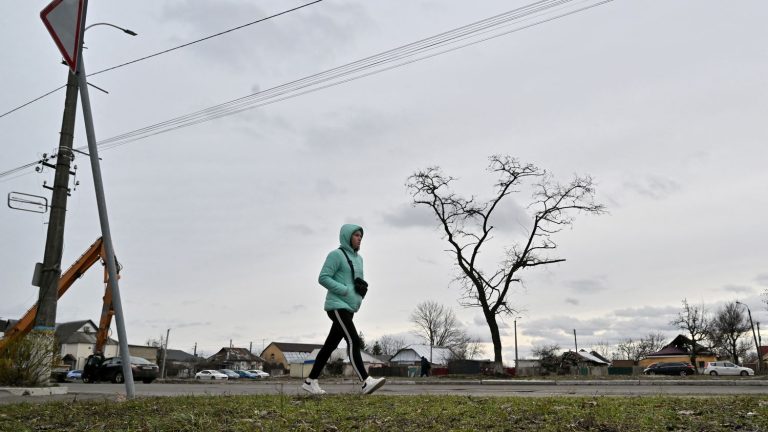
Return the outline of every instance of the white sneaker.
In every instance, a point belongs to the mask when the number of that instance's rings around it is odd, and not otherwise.
[[[386,378],[382,377],[383,378],[374,378],[370,376],[364,381],[362,388],[362,394],[371,394],[382,386],[386,383]]]
[[[311,379],[307,378],[302,385],[302,389],[312,394],[317,395],[322,395],[327,393],[320,387],[317,379]]]

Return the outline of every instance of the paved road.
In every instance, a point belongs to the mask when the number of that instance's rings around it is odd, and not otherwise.
[[[540,397],[560,395],[575,396],[630,396],[663,395],[698,396],[725,395],[768,395],[768,380],[721,379],[717,380],[662,380],[590,381],[551,381],[547,380],[507,381],[442,380],[433,382],[422,382],[397,380],[389,383],[376,393],[384,395],[411,395],[415,394]],[[136,396],[214,395],[303,394],[298,380],[265,380],[267,381],[230,383],[214,382],[169,383],[135,384]],[[27,402],[42,402],[51,400],[114,399],[122,397],[125,393],[124,385],[101,383],[96,384],[68,383],[68,395],[38,397],[22,396],[12,396],[0,391],[0,404]],[[359,393],[359,384],[351,381],[327,381],[322,383],[323,388],[331,394]]]

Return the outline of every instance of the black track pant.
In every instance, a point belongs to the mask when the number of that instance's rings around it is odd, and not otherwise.
[[[363,363],[360,353],[361,349],[359,336],[353,322],[353,313],[346,310],[331,310],[326,312],[333,323],[329,333],[323,346],[316,357],[314,365],[309,375],[309,379],[317,379],[321,373],[332,353],[338,346],[342,339],[346,340],[347,348],[347,353],[352,365],[360,380],[364,381],[368,376]]]

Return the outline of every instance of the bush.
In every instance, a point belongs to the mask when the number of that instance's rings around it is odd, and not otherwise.
[[[328,362],[325,367],[326,374],[333,376],[340,376],[343,374],[344,364],[342,359],[336,359],[336,360]]]
[[[0,356],[0,385],[13,386],[41,386],[48,385],[51,373],[51,359],[58,359],[57,345],[52,333],[31,333],[8,344]]]

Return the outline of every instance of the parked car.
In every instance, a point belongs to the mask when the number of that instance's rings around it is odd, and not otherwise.
[[[256,375],[257,378],[267,378],[271,375],[270,374],[261,370],[249,370],[247,371],[255,375]]]
[[[255,379],[258,377],[257,376],[247,371],[243,370],[236,370],[238,371],[234,371],[241,377],[239,378],[248,379]]]
[[[695,368],[690,363],[680,362],[667,362],[663,363],[653,363],[642,372],[647,375],[678,375],[682,376],[695,374],[696,372]]]
[[[88,359],[81,375],[84,382],[110,381],[114,383],[123,383],[125,380],[122,367],[122,361],[121,357],[112,357],[101,360],[103,357],[96,355],[90,355]],[[130,356],[133,377],[134,381],[141,381],[148,384],[154,381],[159,375],[159,366],[141,357]]]
[[[235,380],[240,378],[239,374],[233,370],[229,369],[220,369],[219,372],[224,374],[227,375],[230,380],[236,379]]]
[[[195,380],[228,380],[228,376],[216,370],[203,370],[195,374]]]
[[[739,366],[733,363],[725,361],[718,361],[716,362],[708,362],[703,373],[714,376],[723,375],[736,375],[745,376],[754,375],[754,370],[750,368]]]
[[[70,370],[66,375],[66,381],[70,381],[71,382],[75,381],[82,380],[82,370]]]

